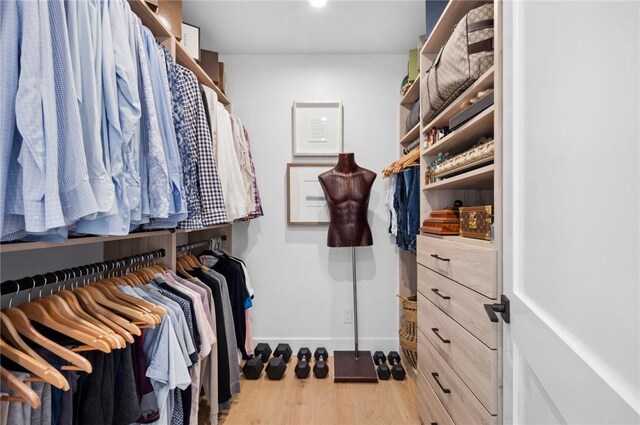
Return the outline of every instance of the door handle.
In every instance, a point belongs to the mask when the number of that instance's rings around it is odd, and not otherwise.
[[[505,323],[510,323],[510,301],[504,293],[501,297],[501,303],[487,304],[484,305],[485,310],[489,317],[492,322],[497,323],[499,320],[496,313],[500,313]]]
[[[431,374],[442,391],[447,394],[451,393],[451,390],[443,387],[438,378],[439,378],[439,374],[434,372]]]
[[[433,288],[430,290],[435,293],[440,297],[447,300],[450,299],[450,296],[443,295],[440,293],[438,288]]]
[[[448,262],[451,260],[449,258],[445,258],[441,257],[437,254],[431,254],[431,258],[432,257],[438,260]]]
[[[439,329],[437,328],[431,328],[432,332],[444,343],[446,343],[448,344],[452,342],[448,339],[443,338],[439,333]]]

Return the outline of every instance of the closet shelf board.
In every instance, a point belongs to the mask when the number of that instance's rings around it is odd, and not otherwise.
[[[156,231],[153,231],[134,233],[122,236],[110,236],[106,237],[98,236],[90,236],[71,238],[62,243],[36,242],[18,242],[0,245],[0,253],[17,252],[38,249],[56,248],[61,247],[92,244],[110,242],[122,240],[130,240],[163,236],[169,235],[171,233],[167,230],[160,230]]]
[[[172,34],[169,30],[159,18],[151,9],[144,0],[129,0],[129,4],[132,10],[141,20],[143,25],[150,29],[153,35],[157,38],[171,38]]]
[[[476,81],[451,104],[430,122],[423,127],[425,131],[434,127],[438,127],[449,126],[449,120],[464,109],[460,106],[472,98],[473,98],[480,92],[494,87],[494,67],[492,66]]]
[[[493,189],[494,163],[486,166],[434,183],[424,186],[422,190],[439,190],[462,189]]]
[[[485,1],[470,0],[464,1],[455,1],[451,0],[449,2],[425,43],[421,51],[421,55],[437,55],[440,49],[446,42],[450,36],[455,26],[469,11],[491,1]]]
[[[400,103],[404,108],[410,109],[413,105],[419,98],[420,92],[420,74],[417,79],[413,83],[409,89],[405,94],[402,99]]]
[[[226,96],[211,79],[192,57],[186,52],[181,44],[176,41],[176,62],[181,65],[191,70],[196,76],[200,83],[212,89],[216,92],[219,101],[225,106],[230,104],[230,102]]]
[[[190,230],[191,229],[177,229],[176,232],[177,234],[192,233],[200,232],[218,229],[226,228],[226,227],[231,225],[231,223],[225,223],[227,224],[216,225],[203,228]]]
[[[139,232],[121,236],[110,236],[106,237],[98,236],[90,236],[71,238],[62,243],[36,242],[19,242],[0,244],[0,253],[17,252],[39,249],[44,249],[71,246],[85,245],[126,240],[132,240],[150,238],[170,235],[172,233],[168,230],[157,230],[153,231]],[[216,229],[225,228],[231,224],[224,224],[194,230],[178,229],[174,230],[176,234],[192,233],[203,232]]]
[[[422,153],[422,155],[436,155],[440,153],[450,152],[451,154],[460,153],[470,148],[483,136],[493,135],[494,121],[494,106],[491,106],[457,129],[446,136]]]
[[[405,134],[400,141],[401,145],[405,146],[411,143],[420,137],[420,123],[417,123],[411,130]]]

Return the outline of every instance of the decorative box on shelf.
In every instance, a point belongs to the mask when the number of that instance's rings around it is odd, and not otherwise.
[[[442,235],[458,235],[460,232],[460,222],[459,209],[462,205],[462,201],[456,200],[453,207],[447,209],[433,210],[430,214],[428,219],[424,220],[422,227],[420,229],[421,233],[426,233]]]
[[[487,240],[491,240],[491,228],[493,219],[492,210],[492,205],[484,206],[462,207],[460,209],[460,228],[459,232],[460,236],[471,238]]]

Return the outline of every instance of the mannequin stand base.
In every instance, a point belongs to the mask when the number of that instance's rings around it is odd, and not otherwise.
[[[334,351],[334,382],[356,382],[360,383],[367,382],[378,382],[378,380],[373,361],[371,351],[359,350],[359,359],[355,359],[355,351]]]

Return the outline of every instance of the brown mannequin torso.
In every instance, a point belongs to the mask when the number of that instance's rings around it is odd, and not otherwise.
[[[375,172],[359,167],[355,162],[353,153],[340,154],[337,167],[322,174],[318,177],[326,198],[330,214],[330,222],[327,241],[328,247],[341,247],[368,246],[373,244],[372,234],[367,219],[368,206],[371,189],[376,176]]]

